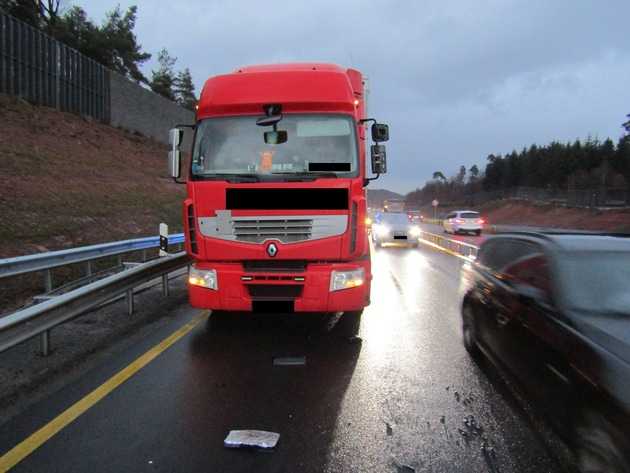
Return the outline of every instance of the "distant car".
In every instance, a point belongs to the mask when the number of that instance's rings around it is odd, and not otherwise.
[[[386,243],[402,243],[416,247],[418,246],[421,232],[420,228],[409,219],[407,213],[397,212],[386,212],[376,214],[372,226],[372,238],[375,246],[379,247]]]
[[[506,234],[489,239],[482,244],[476,261],[464,265],[461,279],[463,336],[465,348],[473,355],[483,353],[510,372],[527,395],[540,409],[573,450],[582,472],[630,472],[630,236],[562,234]]]
[[[485,222],[478,212],[467,210],[462,210],[449,213],[443,221],[443,227],[445,232],[454,234],[463,233],[473,233],[477,235],[481,234]]]
[[[422,223],[423,219],[423,218],[422,214],[418,211],[408,211],[407,213],[409,218],[412,223],[417,224]]]

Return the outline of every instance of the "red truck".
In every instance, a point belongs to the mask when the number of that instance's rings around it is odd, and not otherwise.
[[[290,312],[344,312],[343,318],[357,328],[363,308],[370,303],[371,264],[366,224],[367,215],[365,185],[386,171],[386,149],[381,143],[389,138],[388,126],[366,117],[366,81],[359,71],[329,64],[309,63],[244,67],[228,74],[212,77],[206,81],[199,100],[195,125],[187,125],[194,130],[190,167],[187,171],[187,196],[183,208],[186,250],[193,260],[188,279],[189,296],[192,306],[215,311]],[[180,178],[183,125],[169,131],[169,172],[176,181]],[[370,147],[372,178],[366,172],[367,129],[369,123],[373,143]]]

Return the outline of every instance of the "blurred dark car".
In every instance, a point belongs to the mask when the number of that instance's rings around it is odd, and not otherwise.
[[[505,234],[490,239],[481,246],[477,259],[463,267],[461,286],[463,298],[462,311],[464,345],[471,355],[485,354],[491,361],[506,368],[531,401],[541,410],[572,449],[581,470],[591,472],[630,472],[630,236],[571,234]]]

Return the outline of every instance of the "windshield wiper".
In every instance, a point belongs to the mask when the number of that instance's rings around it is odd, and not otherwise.
[[[298,180],[315,180],[319,178],[338,178],[337,174],[333,172],[314,172],[304,173],[282,172],[273,172],[272,175],[287,176],[285,177],[292,178]]]
[[[225,180],[229,182],[241,183],[254,182],[260,182],[261,180],[259,176],[254,174],[240,173],[233,174],[229,173],[220,173],[216,174],[206,174],[197,176],[203,179],[210,180]]]

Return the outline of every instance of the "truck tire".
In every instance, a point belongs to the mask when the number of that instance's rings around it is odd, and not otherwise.
[[[360,328],[361,321],[363,310],[353,311],[344,312],[338,322],[336,328],[338,333],[342,336],[346,338],[352,338],[358,336]]]

